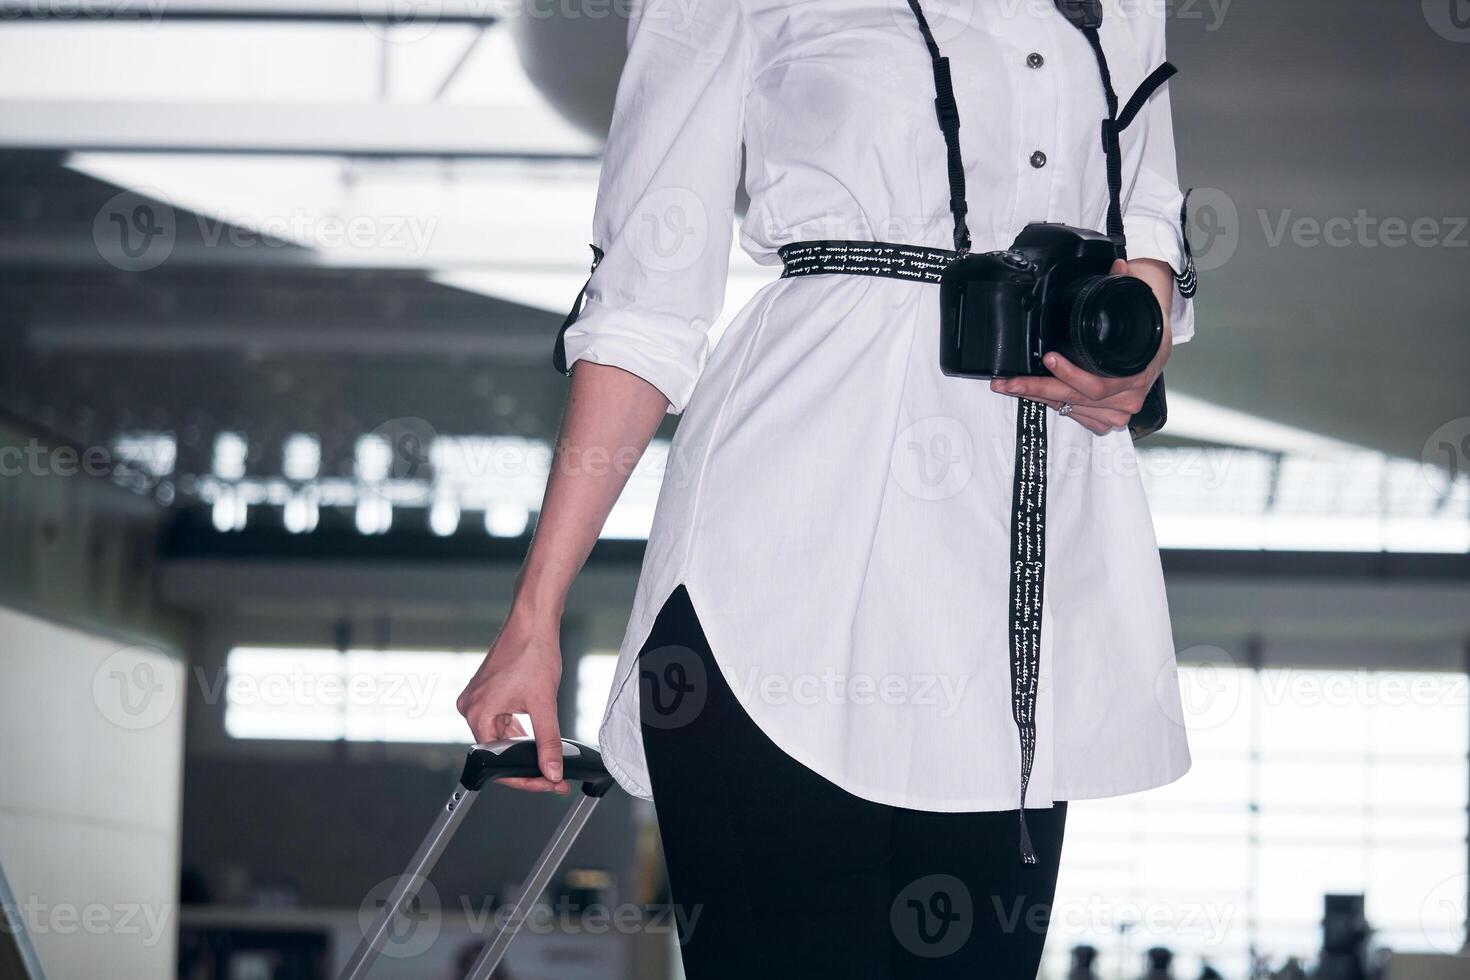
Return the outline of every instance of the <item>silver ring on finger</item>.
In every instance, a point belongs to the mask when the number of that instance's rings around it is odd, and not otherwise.
[[[1064,402],[1058,410],[1059,416],[1064,417],[1070,416],[1074,410],[1074,405],[1070,402]]]

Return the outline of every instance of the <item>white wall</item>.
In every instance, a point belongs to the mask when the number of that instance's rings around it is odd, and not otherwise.
[[[54,624],[10,609],[0,608],[0,858],[48,980],[107,977],[111,980],[159,980],[173,975],[176,956],[184,665],[163,650]]]

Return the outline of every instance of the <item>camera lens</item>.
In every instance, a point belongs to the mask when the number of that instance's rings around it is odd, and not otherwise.
[[[1157,353],[1162,341],[1163,320],[1157,301],[1150,287],[1140,279],[1129,276],[1084,276],[1069,283],[1059,300],[1067,312],[1067,338],[1063,355],[1085,370],[1102,376],[1125,377],[1142,372]]]

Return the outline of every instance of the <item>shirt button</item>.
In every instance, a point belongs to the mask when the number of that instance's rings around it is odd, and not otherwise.
[[[1045,62],[1044,58],[1040,53],[1032,52],[1027,56],[1026,63],[1031,69],[1037,69],[1043,66]]]
[[[1037,150],[1030,156],[1030,163],[1033,168],[1040,169],[1046,165],[1048,158],[1044,152]]]

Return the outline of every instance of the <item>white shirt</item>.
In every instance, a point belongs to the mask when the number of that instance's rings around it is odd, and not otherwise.
[[[620,784],[635,796],[651,796],[641,747],[637,656],[666,597],[684,583],[724,676],[754,721],[788,755],[851,793],[877,802],[935,811],[1015,809],[1021,752],[1010,702],[1008,631],[1009,527],[1017,402],[981,380],[945,377],[938,366],[938,287],[884,278],[828,275],[776,280],[757,293],[710,352],[707,333],[722,307],[743,143],[750,203],[740,242],[758,263],[779,265],[778,246],[811,239],[852,239],[952,246],[945,147],[935,116],[932,64],[906,0],[648,0],[635,6],[594,218],[594,242],[606,252],[588,285],[586,309],[566,334],[567,358],[618,366],[653,383],[681,413],[601,736],[604,757]],[[1047,552],[1036,757],[1026,805],[1122,794],[1174,781],[1189,768],[1158,549],[1128,434],[1097,435],[1049,411]],[[1108,187],[1099,129],[1107,108],[1088,42],[1045,0],[927,0],[923,5],[954,74],[975,252],[1003,248],[1032,220],[1102,228]],[[1168,89],[1162,89],[1122,139],[1129,253],[1184,267]],[[1102,36],[1121,101],[1164,59],[1164,0],[1109,0]],[[1176,294],[1170,318],[1176,343],[1192,335],[1192,304]]]

